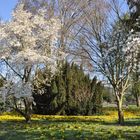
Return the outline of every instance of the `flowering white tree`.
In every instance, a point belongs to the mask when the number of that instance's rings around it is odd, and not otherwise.
[[[9,67],[10,79],[10,85],[7,87],[3,87],[1,91],[2,93],[4,92],[12,97],[14,105],[10,104],[14,109],[24,116],[27,122],[31,120],[31,109],[33,101],[32,92],[31,81],[35,70],[39,67],[43,67],[43,64],[50,66],[53,74],[55,71],[56,61],[59,59],[64,58],[63,54],[60,48],[57,47],[57,40],[59,36],[60,22],[56,17],[47,18],[45,9],[38,9],[38,13],[34,14],[24,10],[24,3],[19,3],[13,13],[12,20],[8,22],[2,22],[0,25],[0,59]],[[17,100],[22,100],[24,105],[25,110],[24,111],[19,108],[18,109]]]
[[[138,63],[140,52],[140,32],[136,32],[133,30],[132,30],[128,32],[124,25],[126,24],[117,24],[117,25],[113,31],[109,36],[109,38],[105,44],[101,45],[100,52],[99,50],[100,56],[99,58],[98,56],[99,61],[100,62],[96,63],[100,71],[108,80],[112,86],[116,97],[117,106],[118,110],[118,116],[119,124],[123,124],[124,122],[124,117],[122,107],[123,102],[123,98],[127,90],[131,83],[131,76],[134,71],[139,67],[139,61]]]
[[[119,124],[123,124],[124,122],[124,117],[122,107],[123,102],[123,98],[126,92],[126,91],[130,85],[130,77],[135,67],[136,48],[132,46],[129,45],[129,37],[128,37],[131,33],[132,32],[128,33],[123,26],[119,27],[114,27],[116,28],[112,30],[114,31],[109,35],[109,38],[106,43],[100,46],[100,54],[99,61],[97,64],[97,66],[100,72],[105,76],[112,86],[115,94],[117,106],[118,114],[118,118]]]
[[[115,26],[114,26],[108,30],[108,26],[105,26],[105,31],[102,25],[100,27],[100,31],[102,32],[95,32],[96,28],[92,25],[92,20],[91,18],[89,22],[91,25],[83,27],[83,32],[76,41],[77,48],[76,46],[72,51],[73,54],[89,62],[95,71],[100,73],[102,78],[103,76],[111,85],[113,89],[115,94],[118,113],[118,120],[119,124],[123,124],[124,122],[124,117],[122,107],[123,102],[123,98],[129,86],[130,78],[131,75],[134,69],[135,69],[136,59],[138,53],[139,39],[136,34],[131,34],[133,33],[126,30],[125,24],[124,24],[120,21],[116,22]]]

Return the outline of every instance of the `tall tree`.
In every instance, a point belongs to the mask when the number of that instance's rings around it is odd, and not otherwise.
[[[10,105],[12,107],[22,115],[24,116],[27,122],[31,120],[32,102],[33,102],[32,91],[31,81],[34,74],[34,70],[46,63],[51,66],[51,70],[54,71],[55,67],[55,62],[57,58],[59,51],[57,48],[56,44],[58,36],[58,32],[60,28],[60,23],[58,19],[54,17],[48,19],[45,14],[45,9],[38,9],[38,13],[34,14],[24,9],[24,3],[20,2],[14,10],[12,20],[8,22],[1,23],[0,30],[0,41],[1,45],[0,58],[9,68],[10,80],[10,84],[8,84],[8,87],[3,87],[2,92],[8,92],[7,94],[13,99]],[[18,101],[21,101],[24,106],[24,110],[20,109],[17,104]]]
[[[129,85],[130,76],[134,67],[133,66],[136,57],[135,52],[137,49],[132,46],[130,47],[128,42],[129,42],[128,36],[129,32],[128,32],[125,24],[121,18],[120,20],[120,14],[116,13],[119,20],[119,21],[114,23],[114,26],[111,26],[110,22],[106,21],[109,19],[103,15],[98,13],[93,19],[89,14],[85,12],[87,16],[86,17],[88,21],[88,23],[83,27],[82,32],[78,37],[75,43],[76,44],[74,49],[72,49],[72,53],[75,54],[81,58],[85,60],[89,61],[96,71],[101,73],[108,80],[112,86],[115,94],[118,113],[118,120],[119,124],[123,124],[124,122],[124,117],[122,108],[123,98],[125,92]],[[108,11],[108,10],[105,12],[107,16],[108,15]],[[114,3],[115,8],[117,3]]]

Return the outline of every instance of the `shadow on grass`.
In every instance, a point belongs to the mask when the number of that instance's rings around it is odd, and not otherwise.
[[[63,123],[64,122],[71,123],[75,122],[78,123],[76,122],[83,123],[98,124],[104,125],[108,125],[121,126],[119,125],[117,120],[115,121],[109,121],[111,122],[107,121],[99,120],[99,118],[96,122],[96,120],[73,120],[75,119],[67,120],[63,119],[57,120],[48,119],[44,120],[40,120],[43,122],[47,122],[46,121],[49,123],[50,122]],[[125,119],[125,121],[123,125],[124,126],[140,126],[140,116],[139,118]]]
[[[111,122],[113,123],[106,122],[80,121],[81,122],[75,121],[64,121],[58,120],[60,121],[42,120],[33,120],[30,124],[26,124],[25,121],[10,121],[0,122],[0,140],[61,140],[85,140],[83,139],[92,140],[116,140],[120,139],[135,140],[139,140],[140,138],[140,128],[134,127],[132,126],[140,126],[140,119],[132,119],[130,120],[126,120],[124,126],[120,127],[119,128],[117,122]]]
[[[140,118],[136,118],[138,119],[129,119],[125,120],[125,121],[124,125],[127,126],[140,126]]]

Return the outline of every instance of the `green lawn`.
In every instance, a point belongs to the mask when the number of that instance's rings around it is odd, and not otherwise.
[[[122,139],[131,140],[139,140],[140,138],[140,114],[137,110],[136,113],[133,109],[133,111],[128,111],[125,113],[126,119],[124,126],[119,126],[116,122],[116,118],[113,116],[115,116],[117,112],[110,111],[110,113],[102,115],[103,116],[86,116],[88,117],[81,116],[75,117],[77,116],[64,117],[66,116],[49,116],[37,115],[33,116],[33,120],[30,124],[26,124],[22,118],[18,116],[16,116],[10,115],[12,116],[2,115],[0,117],[0,140],[94,140],[92,139],[99,140],[124,140]],[[15,118],[13,119],[9,120],[11,119],[9,118]],[[3,118],[5,117],[6,119]]]
[[[127,139],[133,140],[140,139],[140,123],[139,125],[140,120],[135,120],[135,122],[136,126],[129,122],[128,125],[124,126],[119,126],[116,124],[112,124],[106,123],[108,124],[103,123],[87,122],[63,122],[57,121],[59,122],[51,121],[34,121],[30,124],[26,124],[21,121],[15,122],[1,122],[0,127],[0,140],[48,140],[46,139],[53,140],[76,140],[74,139],[81,140],[90,140],[94,139],[96,140],[100,140],[104,139],[107,140],[112,139],[110,140],[121,139]]]

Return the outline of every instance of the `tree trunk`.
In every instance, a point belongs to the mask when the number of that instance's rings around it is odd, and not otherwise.
[[[26,120],[26,123],[30,123],[31,119],[32,109],[32,100],[31,100],[27,98],[24,99],[24,104],[25,108],[24,113],[25,115],[24,116]]]
[[[122,99],[118,100],[117,99],[117,103],[118,113],[118,123],[121,125],[125,124],[124,123],[124,116],[122,108]]]
[[[30,123],[31,121],[31,115],[30,114],[26,114],[25,119],[26,119],[26,123]]]
[[[140,105],[139,95],[137,93],[136,96],[136,104],[138,108]]]

